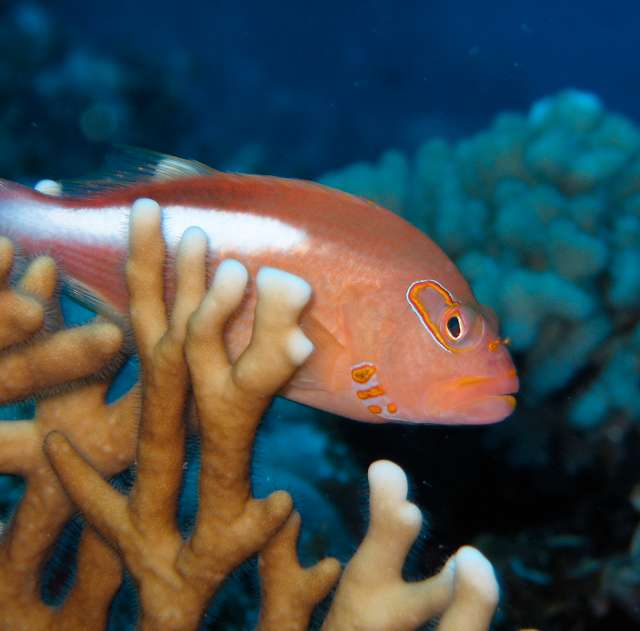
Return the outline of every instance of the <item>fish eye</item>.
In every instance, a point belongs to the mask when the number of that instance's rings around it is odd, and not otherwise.
[[[449,317],[446,322],[446,328],[449,335],[453,340],[459,340],[462,336],[463,331],[462,327],[462,323],[459,315],[455,314]]]

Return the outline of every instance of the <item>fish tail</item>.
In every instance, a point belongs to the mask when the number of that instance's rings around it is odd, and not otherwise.
[[[120,324],[124,323],[127,295],[122,276],[124,248],[121,244],[103,244],[92,242],[86,219],[77,223],[73,217],[74,208],[65,208],[65,199],[59,183],[51,180],[41,180],[32,188],[0,179],[0,235],[10,238],[22,256],[30,258],[42,255],[52,256],[58,265],[62,289],[67,296],[93,311],[105,315]]]

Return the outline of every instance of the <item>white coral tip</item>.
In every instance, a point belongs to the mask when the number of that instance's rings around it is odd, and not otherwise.
[[[289,335],[286,346],[288,355],[290,359],[295,365],[299,365],[303,364],[313,351],[315,346],[313,344],[300,329],[296,328]]]
[[[407,526],[416,527],[422,525],[422,514],[419,508],[414,504],[407,502],[398,509],[397,514],[398,520],[403,524]]]
[[[499,589],[492,563],[478,550],[470,546],[464,546],[455,554],[457,582],[473,590],[478,595],[488,602],[497,603],[499,596]]]
[[[306,281],[299,277],[279,269],[264,267],[259,270],[256,280],[258,292],[263,295],[277,295],[291,307],[297,309],[301,309],[309,300],[311,296],[311,286]]]
[[[382,494],[391,497],[396,500],[406,500],[408,489],[408,484],[406,476],[402,468],[390,461],[386,460],[380,460],[371,464],[368,471],[368,478],[372,494]]]
[[[233,259],[224,259],[218,266],[215,273],[214,282],[215,288],[224,294],[233,294],[245,292],[244,291],[248,281],[248,272],[246,268],[240,261]]]
[[[159,204],[155,200],[148,198],[139,198],[133,202],[132,206],[132,210],[135,214],[139,216],[144,215],[149,215],[154,214],[159,212],[160,208]]]
[[[208,244],[207,234],[200,228],[196,226],[191,226],[185,230],[180,241],[180,250],[182,254],[187,253],[193,255],[202,256],[206,251]]]

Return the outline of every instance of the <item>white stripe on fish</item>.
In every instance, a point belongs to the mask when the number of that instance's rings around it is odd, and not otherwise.
[[[226,211],[175,205],[165,207],[163,230],[166,241],[171,245],[177,244],[184,231],[190,226],[197,225],[207,233],[210,246],[216,252],[232,251],[241,254],[255,254],[271,251],[288,251],[307,245],[307,232],[278,219],[244,212]],[[14,214],[15,228],[19,224],[24,232],[32,239],[50,239],[55,229],[55,238],[68,243],[76,242],[97,245],[111,245],[126,230],[129,207],[82,208],[74,209],[71,213],[68,209],[34,204],[27,212],[22,208],[10,209]]]

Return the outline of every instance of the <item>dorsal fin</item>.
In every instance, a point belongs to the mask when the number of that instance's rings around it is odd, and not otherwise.
[[[170,180],[201,175],[210,175],[216,172],[213,168],[197,161],[184,159],[174,156],[150,150],[126,146],[116,146],[107,156],[103,167],[87,179],[67,180],[61,182],[63,194],[67,196],[88,196],[97,195],[106,191],[123,188],[145,180]]]

